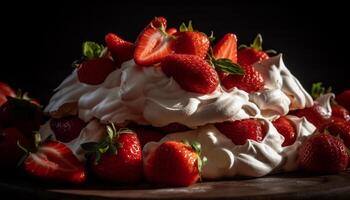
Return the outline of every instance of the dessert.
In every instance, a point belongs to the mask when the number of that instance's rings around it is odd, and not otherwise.
[[[330,93],[324,94],[320,84],[316,85],[319,94],[314,100],[284,64],[282,54],[270,56],[261,49],[262,38],[259,34],[251,46],[237,49],[237,37],[230,32],[217,42],[213,42],[213,37],[193,29],[192,23],[181,25],[179,29],[171,28],[167,29],[167,23],[164,17],[156,17],[141,32],[135,43],[128,42],[111,33],[105,36],[107,48],[93,42],[85,42],[83,46],[83,58],[75,62],[76,69],[59,85],[44,111],[51,118],[41,126],[39,132],[42,139],[54,141],[37,143],[37,153],[31,153],[24,163],[27,167],[35,155],[46,157],[52,163],[59,162],[63,167],[71,166],[68,182],[79,183],[85,181],[85,174],[76,162],[87,162],[93,175],[101,179],[126,183],[136,183],[141,181],[142,173],[150,183],[169,186],[185,186],[195,183],[201,178],[205,180],[217,180],[225,178],[248,177],[259,177],[274,173],[293,171],[300,169],[317,172],[329,172],[336,173],[346,169],[348,161],[343,142],[349,147],[350,135],[349,114],[345,108],[334,103],[334,94]],[[328,158],[336,167],[329,170],[313,157],[319,156],[316,145],[327,141],[333,141],[323,152],[332,151],[336,145],[340,149]],[[63,162],[47,154],[47,149],[54,148],[62,144],[62,149],[70,152],[68,162]],[[31,175],[44,176],[42,171],[37,172],[26,167]],[[338,99],[346,105],[346,94],[342,94]],[[51,174],[51,168],[45,175],[49,178],[58,176]],[[328,129],[330,133],[340,137],[342,141],[327,133]],[[309,141],[318,139],[319,143]],[[338,160],[331,158],[340,156]]]

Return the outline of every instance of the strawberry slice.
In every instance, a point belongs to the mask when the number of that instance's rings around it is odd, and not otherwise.
[[[37,152],[33,153],[30,153],[24,162],[24,167],[27,172],[33,176],[49,180],[58,181],[68,182],[77,184],[85,181],[86,177],[85,170],[83,164],[74,156],[72,152],[67,146],[62,143],[55,141],[48,141],[48,142],[41,144],[38,148]]]
[[[105,37],[105,41],[109,50],[111,53],[113,58],[116,63],[117,67],[121,67],[119,66],[124,62],[133,58],[134,48],[135,48],[133,43],[126,41],[121,38],[115,34],[111,33],[108,33]]]
[[[174,40],[165,32],[166,26],[166,20],[161,17],[156,17],[141,33],[137,38],[136,45],[134,53],[134,59],[136,64],[143,66],[148,66],[159,62],[165,57],[173,52],[172,41]]]
[[[172,35],[176,33],[177,33],[177,29],[173,27],[169,28],[168,28],[166,32],[168,33],[166,34]]]
[[[223,58],[230,59],[232,62],[237,63],[237,36],[232,33],[228,33],[214,46],[213,50],[213,54],[215,58],[215,59],[219,59]]]

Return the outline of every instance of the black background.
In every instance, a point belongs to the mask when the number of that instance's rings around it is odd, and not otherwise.
[[[48,3],[32,3],[12,2],[11,5],[1,5],[1,20],[2,60],[1,65],[0,81],[7,82],[15,88],[22,88],[46,104],[54,88],[72,71],[71,62],[81,56],[81,42],[88,40],[103,43],[104,35],[109,32],[113,32],[130,41],[134,41],[139,33],[154,16],[165,16],[168,20],[168,25],[177,27],[184,21],[192,20],[196,29],[208,33],[212,30],[218,39],[227,32],[232,32],[238,35],[239,44],[249,44],[258,32],[264,37],[263,49],[273,49],[283,53],[286,65],[308,90],[313,82],[321,81],[326,85],[332,85],[335,92],[339,92],[349,87],[348,69],[348,38],[346,28],[349,24],[347,18],[346,6],[338,3],[312,3],[306,4],[302,2],[265,2],[230,3],[218,0],[205,3],[187,1],[183,1],[142,3],[138,2],[121,3],[116,1],[107,1],[71,3],[64,2]]]

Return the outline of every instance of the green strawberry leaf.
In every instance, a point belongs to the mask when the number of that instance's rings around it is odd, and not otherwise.
[[[240,75],[244,75],[245,73],[244,69],[237,64],[232,62],[230,59],[228,59],[222,58],[224,59],[220,59],[214,60],[214,59],[211,61],[216,69],[220,70],[227,73],[232,74]]]
[[[102,53],[104,48],[103,45],[100,45],[94,42],[89,41],[85,41],[87,42],[84,42],[82,47],[83,51],[83,56],[88,59],[98,58],[101,54]]]
[[[180,25],[179,30],[181,32],[185,32],[189,31],[190,32],[194,31],[191,19],[190,22],[189,20],[187,27],[186,24],[184,22]]]
[[[259,32],[255,38],[253,42],[250,46],[251,47],[257,50],[262,51],[262,42],[263,42],[261,34]]]
[[[212,30],[211,33],[208,37],[208,38],[211,44],[212,43],[215,41],[216,37],[215,38],[214,33]]]
[[[313,99],[316,99],[321,96],[332,91],[332,88],[330,87],[329,86],[326,90],[326,88],[322,86],[322,82],[316,82],[318,83],[314,83],[312,84],[311,93],[311,97],[312,95]]]

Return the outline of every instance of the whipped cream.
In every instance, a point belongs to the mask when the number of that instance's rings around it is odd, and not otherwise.
[[[265,83],[263,90],[258,92],[252,93],[250,95],[250,100],[256,104],[261,110],[261,114],[265,117],[271,119],[275,119],[279,117],[287,114],[290,110],[301,109],[307,107],[313,106],[313,101],[311,97],[305,90],[300,83],[291,73],[287,68],[284,63],[282,57],[282,53],[278,55],[262,61],[255,63],[253,66],[260,72],[264,79]]]
[[[284,140],[283,136],[279,134],[275,127],[267,119],[259,119],[267,126],[267,133],[264,139],[260,142],[249,140],[243,145],[234,145],[231,140],[221,133],[212,125],[207,125],[191,131],[170,134],[166,136],[159,142],[151,142],[146,145],[143,150],[144,162],[148,162],[149,154],[155,150],[162,142],[173,140],[180,141],[185,139],[189,141],[196,141],[200,143],[202,147],[202,157],[207,157],[207,163],[203,166],[202,173],[202,177],[206,179],[219,179],[239,176],[244,177],[260,177],[272,173],[283,171],[291,171],[297,169],[297,165],[296,160],[297,150],[303,141],[314,132],[315,127],[304,118],[299,118],[292,116],[288,116],[296,127],[297,133],[297,137],[296,141],[293,145],[286,147],[281,146]]]
[[[57,92],[50,101],[49,105],[45,108],[45,112],[52,112],[56,111],[63,105],[67,103],[78,102],[78,111],[79,117],[86,121],[97,118],[104,122],[109,122],[122,123],[129,120],[142,124],[150,124],[154,126],[164,126],[170,123],[177,122],[193,128],[207,124],[229,120],[238,120],[246,118],[258,116],[261,112],[254,103],[250,102],[248,93],[238,89],[227,91],[218,86],[212,94],[205,95],[188,92],[182,89],[175,80],[166,76],[159,67],[141,67],[136,65],[132,60],[123,63],[121,68],[113,71],[101,85],[90,85],[79,82],[76,69],[57,89]]]

